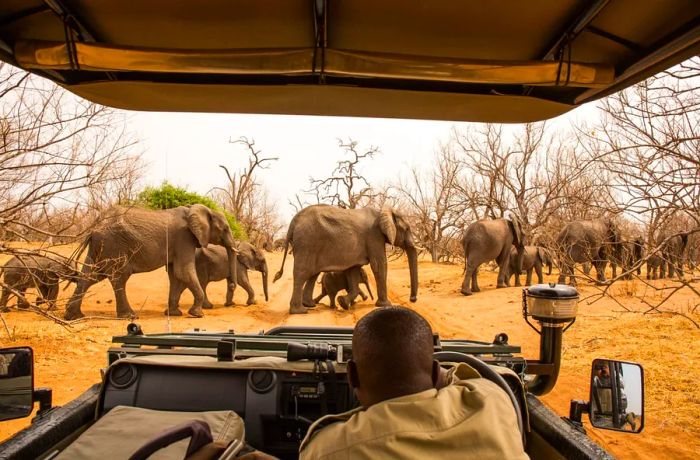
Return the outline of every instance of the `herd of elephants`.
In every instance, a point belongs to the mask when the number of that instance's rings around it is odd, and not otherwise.
[[[38,289],[37,305],[47,302],[50,308],[55,305],[60,280],[67,280],[77,284],[65,310],[65,320],[82,318],[81,303],[89,287],[106,278],[110,280],[116,299],[116,312],[119,317],[135,316],[126,295],[126,283],[132,274],[148,272],[165,266],[169,278],[168,315],[180,316],[179,302],[183,289],[189,289],[195,299],[188,315],[202,317],[204,308],[213,308],[206,294],[206,286],[212,281],[227,280],[226,306],[233,305],[233,292],[239,283],[248,294],[247,304],[255,303],[255,294],[248,278],[248,270],[261,271],[264,296],[268,301],[268,268],[263,251],[246,242],[235,241],[225,216],[200,204],[164,210],[149,210],[137,208],[115,208],[103,216],[100,225],[92,231],[70,257],[63,258],[54,254],[18,253],[4,265],[0,311],[6,308],[10,295],[18,296],[18,308],[28,308],[24,294],[29,287]],[[290,314],[305,313],[328,294],[332,308],[339,290],[347,292],[337,298],[341,308],[348,309],[359,295],[367,299],[359,284],[364,283],[374,299],[364,267],[369,264],[376,283],[377,306],[391,306],[387,293],[387,244],[403,249],[407,257],[410,275],[410,302],[416,302],[418,287],[418,247],[409,220],[393,209],[347,209],[326,205],[312,205],[298,212],[291,220],[285,240],[282,265],[273,282],[282,276],[287,254],[293,253],[293,289],[290,302]],[[585,272],[595,267],[598,282],[605,282],[605,268],[610,262],[615,277],[617,267],[621,267],[623,277],[629,278],[633,271],[640,275],[642,262],[646,257],[648,278],[682,275],[683,258],[688,246],[689,233],[681,233],[658,239],[665,242],[657,253],[647,254],[642,238],[623,238],[617,226],[609,219],[581,220],[568,223],[559,234],[553,247],[526,245],[527,238],[517,215],[506,218],[478,220],[467,227],[462,240],[465,258],[465,271],[460,293],[468,295],[479,291],[478,266],[493,260],[498,266],[497,287],[508,287],[512,276],[520,286],[520,273],[526,272],[528,286],[535,271],[541,284],[543,266],[559,265],[559,284],[568,281],[575,285],[574,264],[582,264]],[[314,298],[314,286],[322,273],[322,293]],[[81,264],[76,261],[88,250]]]

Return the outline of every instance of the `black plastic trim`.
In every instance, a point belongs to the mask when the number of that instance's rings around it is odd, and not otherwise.
[[[612,456],[590,438],[579,431],[572,425],[550,410],[537,398],[533,395],[528,393],[526,397],[527,401],[530,425],[531,429],[540,435],[548,444],[552,446],[565,458],[571,460],[615,460]]]
[[[95,384],[78,397],[64,406],[55,408],[42,417],[36,418],[30,426],[17,433],[6,441],[0,444],[0,460],[19,460],[36,458],[47,452],[54,446],[87,424],[94,420],[100,385]]]

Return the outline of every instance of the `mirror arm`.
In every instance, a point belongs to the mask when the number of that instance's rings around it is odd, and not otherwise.
[[[52,389],[45,387],[36,388],[33,392],[33,400],[39,402],[39,408],[37,416],[41,416],[52,408]]]
[[[566,420],[572,424],[576,429],[585,434],[586,431],[582,423],[582,415],[590,412],[590,403],[585,401],[579,400],[571,400],[570,405],[569,417]]]

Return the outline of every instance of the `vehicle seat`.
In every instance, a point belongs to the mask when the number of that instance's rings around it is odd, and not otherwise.
[[[237,440],[237,445],[242,446],[245,432],[244,422],[234,411],[183,412],[154,410],[135,407],[117,406],[98,420],[55,458],[59,460],[81,460],[95,459],[106,460],[117,459],[124,460],[129,458],[145,444],[172,428],[194,420],[203,421],[208,425],[214,442],[226,446]],[[183,439],[159,450],[147,458],[155,460],[185,459],[190,439]]]

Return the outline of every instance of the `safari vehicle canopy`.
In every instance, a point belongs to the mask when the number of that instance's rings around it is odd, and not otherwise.
[[[209,0],[192,2],[102,0],[6,0],[0,3],[0,59],[51,79],[85,99],[120,108],[142,110],[364,116],[494,122],[525,122],[549,118],[622,89],[700,52],[700,2],[693,0],[576,0],[430,1],[408,0],[367,1],[291,0],[282,2]]]
[[[417,118],[494,122],[525,122],[553,117],[584,103],[622,89],[698,53],[700,49],[700,3],[696,0],[658,1],[612,0],[505,0],[497,2],[405,1],[226,1],[168,2],[164,1],[6,0],[0,3],[0,59],[43,76],[92,101],[126,109]],[[112,364],[101,387],[95,386],[62,408],[50,409],[50,391],[40,391],[9,381],[7,394],[23,396],[28,411],[38,399],[44,407],[36,423],[0,446],[0,457],[28,458],[63,450],[99,416],[117,404],[166,411],[234,410],[245,420],[250,440],[261,440],[256,447],[293,458],[305,428],[320,415],[351,406],[351,393],[340,377],[351,330],[273,330],[256,337],[233,334],[144,335],[136,325],[130,325],[128,336],[113,338],[122,345],[111,350]],[[606,458],[605,452],[541,404],[535,396],[552,390],[558,374],[563,333],[576,316],[544,307],[530,316],[540,323],[540,356],[536,361],[519,357],[520,347],[509,345],[506,334],[499,334],[493,343],[435,340],[436,357],[445,362],[481,362],[508,369],[517,378],[513,389],[506,381],[529,453],[536,458]],[[601,383],[599,400],[610,393],[611,404],[599,404],[598,416],[621,420],[622,392],[613,374],[609,388]],[[207,382],[214,389],[196,399],[186,384]],[[267,368],[250,368],[238,361],[265,358]],[[588,403],[572,404],[572,421],[577,422]],[[171,365],[172,358],[194,356],[189,365]],[[5,371],[6,381],[33,375],[31,365],[19,377]],[[30,352],[4,351],[5,355],[32,357]],[[325,342],[324,354],[310,342]],[[295,358],[311,361],[296,369]],[[292,359],[300,344],[306,353]],[[517,397],[524,384],[529,394]],[[282,364],[270,370],[270,362]]]

